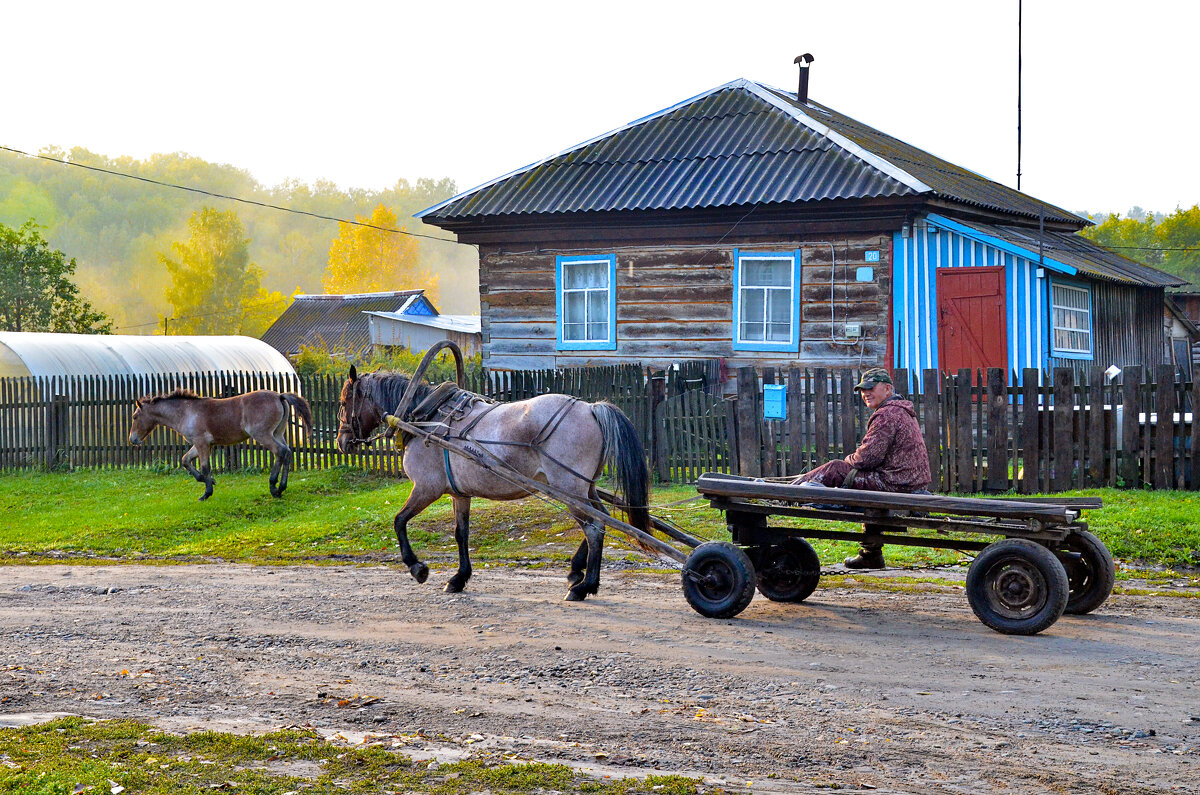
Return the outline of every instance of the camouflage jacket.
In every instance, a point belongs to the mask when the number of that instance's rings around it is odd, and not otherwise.
[[[868,422],[867,431],[857,449],[843,460],[859,471],[874,472],[888,485],[898,491],[910,491],[927,487],[931,481],[927,451],[912,402],[893,395],[881,404],[872,414]]]

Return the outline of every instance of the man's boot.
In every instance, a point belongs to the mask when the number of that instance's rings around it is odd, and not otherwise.
[[[882,545],[872,544],[862,544],[858,555],[844,560],[845,567],[851,569],[882,569],[886,567],[882,551]]]

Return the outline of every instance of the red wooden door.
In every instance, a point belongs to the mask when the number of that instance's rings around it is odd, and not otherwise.
[[[1007,371],[1007,332],[1004,267],[999,266],[981,267],[937,268],[937,282],[939,370],[997,367]]]

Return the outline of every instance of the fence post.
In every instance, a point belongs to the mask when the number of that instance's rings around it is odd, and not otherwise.
[[[1193,490],[1200,489],[1200,368],[1192,367],[1191,372],[1192,386],[1191,397],[1191,411],[1192,415],[1190,445],[1190,476],[1187,487]]]
[[[804,384],[803,369],[793,365],[787,371],[786,437],[788,441],[788,454],[786,474],[799,475],[805,471],[804,429],[805,423],[805,401],[803,393]]]
[[[1141,366],[1132,366],[1124,369],[1122,376],[1122,395],[1121,450],[1120,474],[1126,488],[1141,488],[1143,481],[1140,471],[1141,447],[1141,392],[1142,370]]]
[[[1082,486],[1097,487],[1104,485],[1105,475],[1105,455],[1109,448],[1104,430],[1105,426],[1104,373],[1102,368],[1094,366],[1088,369],[1087,434],[1087,477]]]
[[[763,477],[774,477],[779,474],[777,465],[778,459],[778,442],[775,423],[766,420],[760,410],[757,417],[763,439],[762,472]],[[762,385],[776,384],[774,367],[764,367],[761,380]]]
[[[939,372],[933,369],[927,369],[921,372],[922,384],[922,411],[924,423],[924,439],[926,447],[931,478],[931,489],[938,492],[946,490],[949,485],[943,476],[941,431],[942,425]]]
[[[1074,464],[1076,455],[1073,443],[1074,397],[1074,370],[1068,367],[1058,367],[1053,369],[1052,458],[1052,490],[1056,492],[1067,490],[1071,487]]]
[[[814,368],[812,372],[813,420],[814,448],[814,466],[819,466],[830,458],[830,414],[828,400],[828,387],[829,383],[827,372],[824,368]]]
[[[1006,370],[998,368],[987,368],[987,398],[988,404],[987,431],[987,490],[992,491],[1005,491],[1009,488],[1007,447],[1009,437],[1007,423],[1008,399],[1006,377]]]
[[[754,367],[739,367],[737,373],[738,397],[736,412],[737,419],[739,474],[752,477],[762,477],[762,444],[760,414],[760,397],[757,374]]]
[[[48,430],[46,435],[45,464],[47,468],[52,468],[65,457],[66,447],[68,436],[68,397],[59,393],[59,386],[56,379],[51,384],[52,397],[49,403]]]
[[[1175,369],[1173,363],[1158,366],[1156,374],[1156,409],[1157,417],[1154,430],[1154,452],[1156,459],[1153,482],[1156,489],[1170,489],[1174,487],[1174,417],[1176,409],[1175,380]]]
[[[971,493],[974,487],[974,441],[972,409],[972,368],[961,368],[955,380],[956,420],[956,490],[961,493]]]
[[[1024,494],[1032,494],[1042,490],[1042,439],[1043,411],[1041,406],[1040,371],[1035,368],[1024,368],[1022,372],[1021,397],[1022,420],[1021,425],[1021,476],[1019,482],[1019,491]]]

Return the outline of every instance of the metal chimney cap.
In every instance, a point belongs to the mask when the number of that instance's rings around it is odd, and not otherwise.
[[[805,53],[794,58],[794,64],[799,64],[803,63],[802,69],[814,61],[814,56],[810,53]]]

